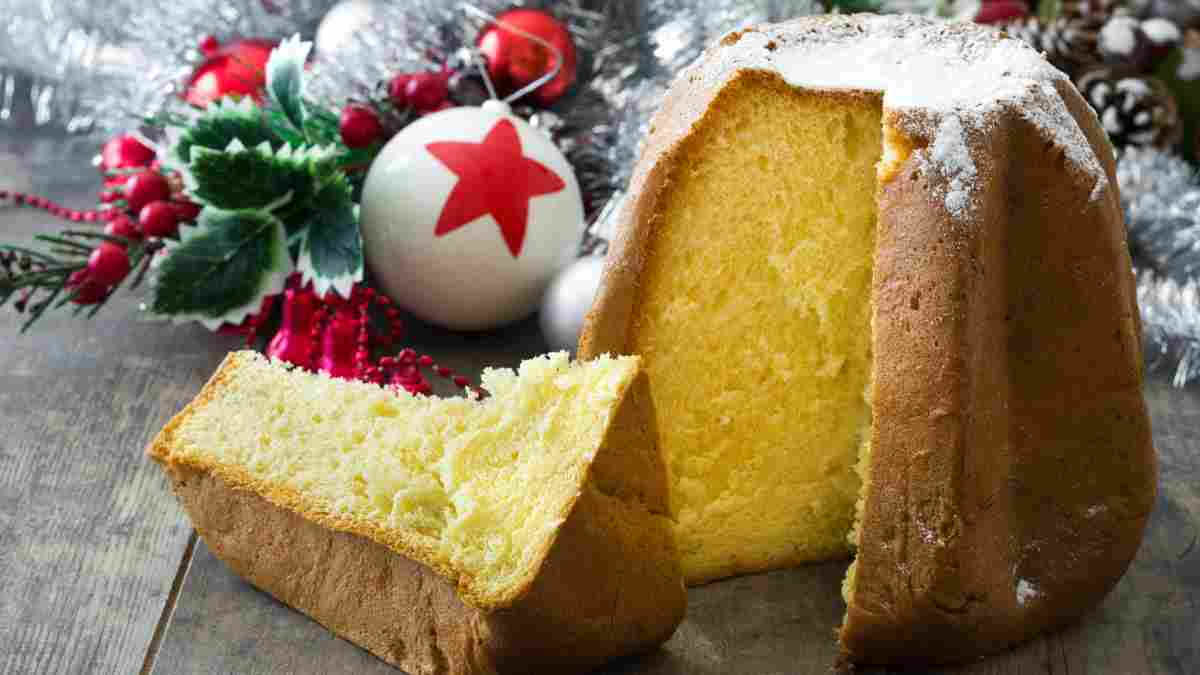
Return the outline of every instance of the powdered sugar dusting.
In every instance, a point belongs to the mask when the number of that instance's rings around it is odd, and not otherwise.
[[[680,76],[694,79],[727,78],[743,68],[775,71],[794,86],[812,89],[882,92],[885,111],[901,112],[897,119],[904,132],[930,143],[925,158],[931,169],[949,181],[944,200],[948,212],[959,219],[969,213],[976,192],[978,171],[970,155],[969,130],[982,124],[994,113],[1013,110],[1038,128],[1063,153],[1070,164],[1096,181],[1090,197],[1097,200],[1108,185],[1107,176],[1084,133],[1071,115],[1056,87],[1069,85],[1069,79],[1024,42],[969,23],[948,23],[915,16],[854,15],[803,19],[752,29],[725,37],[711,55]]]
[[[949,115],[944,117],[937,131],[930,153],[933,168],[939,171],[948,182],[945,198],[946,209],[955,217],[962,218],[967,214],[972,201],[971,197],[978,172],[975,164],[970,155],[961,116]]]

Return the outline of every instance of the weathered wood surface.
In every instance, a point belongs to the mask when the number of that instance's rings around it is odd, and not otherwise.
[[[147,438],[190,397],[229,343],[194,328],[171,328],[129,321],[133,302],[124,299],[89,323],[53,315],[24,336],[17,333],[22,317],[7,309],[0,313],[0,673],[137,673],[142,665],[192,532],[163,486],[159,470],[146,464],[140,451]],[[88,206],[99,179],[87,160],[95,147],[64,148],[56,139],[0,149],[0,187],[33,188],[78,207]],[[54,220],[36,211],[0,207],[0,236],[6,241],[23,240]],[[44,171],[38,159],[52,161],[57,171]]]
[[[232,342],[196,329],[132,323],[133,301],[123,301],[90,323],[52,317],[24,337],[16,334],[19,316],[0,312],[0,620],[0,673],[137,672],[144,667],[162,673],[394,673],[398,672],[239,580],[221,565],[200,541],[191,549],[192,533],[158,469],[141,457],[141,446],[199,387]],[[1103,605],[1075,626],[979,664],[941,672],[998,675],[1027,673],[1200,674],[1200,392],[1172,390],[1156,379],[1147,388],[1162,465],[1161,495],[1144,545],[1132,569]],[[829,673],[835,650],[832,635],[843,611],[838,588],[846,565],[836,562],[732,580],[691,590],[689,616],[672,641],[656,654],[610,667],[604,675],[665,675]],[[7,154],[0,139],[0,186],[30,186],[81,207],[88,205],[97,180],[80,153],[55,147]],[[530,322],[496,334],[460,337],[420,328],[411,336],[446,364],[475,378],[482,364],[509,365],[544,349],[534,323]],[[8,240],[31,233],[50,220],[33,212],[0,208],[0,237]],[[30,156],[53,162],[53,172],[29,161]]]

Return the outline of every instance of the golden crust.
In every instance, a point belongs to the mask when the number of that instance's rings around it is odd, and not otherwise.
[[[686,600],[666,508],[666,485],[657,448],[645,375],[639,375],[626,390],[577,497],[564,511],[561,525],[526,578],[504,596],[488,597],[472,592],[469,579],[395,533],[311,510],[297,492],[268,486],[235,469],[172,457],[176,430],[195,411],[219,394],[244,355],[230,354],[193,402],[175,417],[148,447],[146,453],[163,467],[195,527],[217,557],[250,582],[392,664],[414,673],[492,673],[531,672],[543,667],[592,667],[618,656],[645,651],[668,639],[684,615]],[[613,478],[631,464],[650,471],[628,482]]]
[[[880,165],[880,209],[873,289],[873,404],[872,449],[855,581],[840,638],[844,662],[913,665],[967,660],[1000,650],[1076,618],[1100,600],[1122,575],[1138,546],[1155,496],[1156,463],[1142,391],[1138,315],[1111,150],[1096,119],[1069,82],[1057,89],[1108,176],[1108,185],[1095,195],[1095,180],[1066,161],[1063,150],[1011,106],[988,114],[989,134],[966,139],[980,176],[977,211],[966,221],[949,213],[945,205],[946,181],[926,170],[921,157],[944,114],[916,109],[884,110],[885,139],[894,153]],[[637,323],[638,282],[652,244],[660,197],[669,189],[681,147],[728,83],[753,71],[742,70],[717,79],[680,77],[656,114],[617,226],[600,288],[579,342],[580,359],[606,352],[626,354]],[[703,59],[722,58],[715,47]]]

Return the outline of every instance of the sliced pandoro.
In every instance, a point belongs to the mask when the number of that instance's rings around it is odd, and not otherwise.
[[[603,279],[580,342],[580,355],[635,353],[648,375],[670,479],[684,578],[693,583],[856,554],[844,588],[848,610],[840,634],[843,659],[853,663],[918,665],[965,660],[1000,650],[1078,617],[1116,584],[1136,552],[1155,496],[1155,459],[1143,395],[1138,311],[1111,150],[1097,118],[1064,74],[1019,40],[970,24],[903,16],[812,17],[729,33],[675,79],[653,121],[617,224]]]
[[[659,456],[647,383],[634,357],[607,358],[571,364],[564,353],[528,360],[517,370],[488,370],[482,378],[487,398],[428,398],[300,371],[248,351],[229,355],[197,398],[165,427],[146,452],[163,467],[195,527],[213,553],[239,575],[343,637],[412,674],[581,671],[620,656],[652,649],[673,634],[687,604],[668,517],[665,467]]]

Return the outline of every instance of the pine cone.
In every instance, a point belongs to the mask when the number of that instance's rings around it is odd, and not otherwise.
[[[1165,83],[1155,77],[1138,75],[1129,70],[1103,66],[1090,69],[1078,78],[1077,85],[1083,95],[1096,111],[1104,128],[1115,146],[1121,148],[1133,146],[1166,149],[1178,144],[1182,140],[1183,126],[1175,98]]]
[[[1073,77],[1087,69],[1100,63],[1102,59],[1099,49],[1099,34],[1104,25],[1104,20],[1098,17],[1083,16],[1079,17],[1060,17],[1048,22],[1036,17],[1030,17],[1004,25],[1005,32],[1026,42],[1046,55],[1051,64]]]

